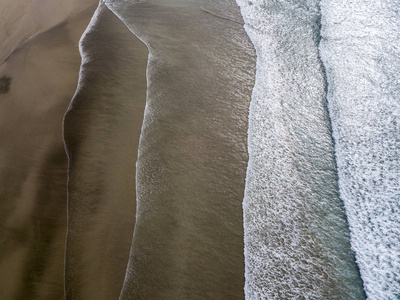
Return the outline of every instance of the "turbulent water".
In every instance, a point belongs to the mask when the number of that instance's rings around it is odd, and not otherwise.
[[[257,51],[257,75],[251,103],[249,122],[249,159],[243,208],[244,212],[246,279],[246,299],[286,299],[300,297],[311,299],[362,299],[364,295],[360,278],[350,247],[349,234],[344,211],[338,193],[333,145],[326,105],[324,72],[318,55],[319,31],[319,1],[288,1],[282,2],[262,1],[252,4],[244,1],[240,3],[246,24],[246,29]]]
[[[333,133],[336,143],[336,153],[339,175],[340,194],[345,204],[351,232],[352,247],[355,251],[368,299],[400,299],[400,293],[400,100],[400,61],[399,57],[400,5],[399,1],[372,1],[358,0],[348,3],[332,0],[322,0],[322,33],[321,50],[322,58],[327,70],[329,111],[332,119]]]
[[[354,251],[368,299],[399,299],[400,287],[399,151],[400,147],[399,132],[399,91],[398,54],[399,4],[392,1],[371,2],[365,1],[346,2],[323,0],[320,13],[320,1],[239,1],[246,24],[246,29],[257,50],[257,75],[250,112],[249,127],[249,161],[244,202],[246,274],[246,299],[306,297],[315,298],[353,299],[366,297],[350,251],[346,220],[338,195],[344,201],[351,234],[351,247]],[[330,120],[333,128],[334,148],[331,139]],[[336,171],[333,154],[334,149],[337,163]],[[327,83],[323,78],[326,67]],[[319,43],[323,65],[318,52]],[[319,27],[322,16],[322,33]]]

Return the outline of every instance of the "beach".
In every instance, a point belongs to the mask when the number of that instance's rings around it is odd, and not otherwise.
[[[244,278],[242,205],[247,157],[246,148],[247,118],[255,66],[254,50],[242,27],[241,18],[237,5],[231,1],[196,1],[148,1],[141,3],[106,3],[148,47],[150,53],[147,72],[148,92],[137,165],[137,195],[138,207],[131,253],[121,299],[243,299]]]
[[[0,3],[0,246],[0,299],[14,300],[109,299],[212,299],[221,300],[306,299],[396,299],[399,295],[399,176],[400,123],[398,55],[399,4],[388,0],[375,3],[359,0],[344,4],[337,0],[268,1],[222,0],[5,0]]]
[[[254,51],[245,33],[237,5],[231,1],[193,3],[183,1],[151,2],[121,8],[136,18],[133,22],[121,14],[116,3],[100,3],[95,14],[92,6],[79,15],[77,6],[50,6],[20,18],[22,26],[9,21],[12,32],[2,50],[4,55],[1,104],[6,118],[2,118],[5,139],[9,144],[2,144],[3,176],[11,179],[12,184],[4,185],[3,190],[9,200],[2,203],[8,235],[3,235],[4,245],[1,258],[5,266],[12,266],[14,277],[4,273],[1,283],[8,285],[2,291],[7,299],[47,299],[61,299],[64,293],[68,299],[88,298],[105,299],[118,298],[122,288],[121,299],[148,297],[186,297],[190,295],[231,299],[243,298],[244,272],[241,204],[244,190],[247,118],[255,66]],[[21,124],[15,132],[10,131],[12,121]],[[43,14],[54,11],[53,17],[44,22]],[[83,32],[80,44],[81,63],[77,51],[78,41]],[[15,6],[8,6],[2,9],[15,10]],[[28,92],[32,103],[26,103]],[[45,97],[59,102],[44,101]],[[57,48],[61,53],[54,58]],[[83,33],[91,15],[90,24]],[[56,72],[57,62],[61,72]]]
[[[60,9],[58,12],[52,4],[53,19],[47,21],[36,11],[34,5],[28,10],[26,4],[18,3],[2,2],[3,22],[12,21],[9,27],[2,26],[2,55],[6,53],[7,60],[1,62],[0,75],[2,86],[0,93],[0,193],[1,228],[0,261],[0,299],[62,299],[64,294],[64,259],[67,218],[66,211],[67,207],[66,186],[67,162],[62,135],[62,121],[71,99],[76,89],[80,65],[78,42],[95,9],[95,1],[90,7],[88,1],[76,5],[73,13]],[[31,22],[41,22],[40,28],[32,28]],[[8,38],[4,36],[6,28],[13,35]],[[3,5],[8,5],[11,11],[5,10]],[[34,38],[25,39],[33,34]]]

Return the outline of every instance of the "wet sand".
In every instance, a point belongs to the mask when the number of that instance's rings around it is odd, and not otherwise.
[[[4,63],[14,51],[30,41],[40,34],[49,30],[52,28],[70,20],[79,14],[97,3],[95,0],[70,0],[66,1],[46,0],[4,0],[0,2],[0,11],[1,15],[0,22],[0,40],[2,41],[0,45],[0,63]]]
[[[128,261],[135,219],[135,166],[146,98],[146,70],[148,54],[147,49],[105,5],[100,5],[97,10],[90,26],[82,38],[81,49],[84,58],[81,70],[78,88],[65,119],[64,128],[64,136],[69,157],[68,212],[68,230],[66,250],[66,299],[118,299],[121,290]]]
[[[15,41],[4,38],[5,26],[2,27],[1,36],[5,42],[1,51],[3,55],[6,48],[15,50],[0,66],[0,209],[0,299],[63,299],[64,274],[64,258],[66,223],[66,178],[67,162],[62,139],[62,122],[64,114],[76,89],[80,62],[78,47],[78,41],[96,7],[94,6],[68,19],[54,12],[52,24],[44,24],[44,20],[36,19],[45,26],[40,30],[48,30],[27,41],[15,27],[22,27],[30,25],[17,18],[18,4],[14,3],[14,15],[3,8],[7,4],[12,6],[10,2],[2,2],[3,22],[14,16],[16,20],[9,29],[14,35]],[[63,23],[53,28],[53,24]],[[26,3],[20,5],[26,7]]]
[[[148,97],[139,149],[137,177],[138,209],[130,260],[121,299],[243,299],[244,274],[242,205],[247,158],[246,148],[247,116],[255,69],[255,57],[252,45],[243,29],[239,10],[234,1],[195,1],[142,1],[135,3],[108,3],[137,36],[146,43],[150,51],[148,74]]]

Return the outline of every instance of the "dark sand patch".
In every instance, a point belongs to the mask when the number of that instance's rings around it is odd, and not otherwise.
[[[11,84],[12,78],[4,75],[0,79],[0,94],[5,94],[9,92]]]

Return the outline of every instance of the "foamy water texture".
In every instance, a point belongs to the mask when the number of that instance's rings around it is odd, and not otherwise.
[[[66,262],[67,297],[74,299],[96,295],[105,299],[116,297],[121,287],[130,233],[133,228],[134,180],[133,152],[138,148],[136,185],[137,211],[130,256],[120,299],[244,299],[328,299],[400,299],[400,215],[399,60],[400,4],[395,1],[337,0],[237,1],[241,8],[246,30],[257,52],[257,70],[254,74],[255,56],[237,6],[230,0],[180,1],[176,0],[120,1],[102,1],[81,43],[83,60],[79,87],[66,118],[66,141],[70,156],[69,209],[69,228]],[[139,145],[138,136],[144,100],[144,52],[137,56],[139,45],[132,33],[145,43],[149,51],[146,104]],[[247,118],[254,76],[255,80],[248,123]],[[249,155],[246,175],[246,141]],[[119,259],[109,260],[117,252]]]
[[[257,51],[257,72],[250,110],[248,143],[249,157],[244,204],[246,299],[290,299],[294,298],[317,299],[364,299],[363,288],[350,246],[348,228],[342,203],[339,198],[329,120],[326,107],[324,75],[318,52],[319,36],[319,1],[238,1],[241,7],[246,29]]]
[[[400,294],[400,124],[400,78],[399,74],[400,64],[399,46],[400,18],[399,13],[400,5],[399,1],[376,1],[356,0],[348,2],[329,0],[322,0],[322,30],[321,55],[327,70],[329,111],[331,115],[336,148],[339,177],[340,193],[345,203],[350,226],[352,245],[355,251],[368,299],[400,299]]]

